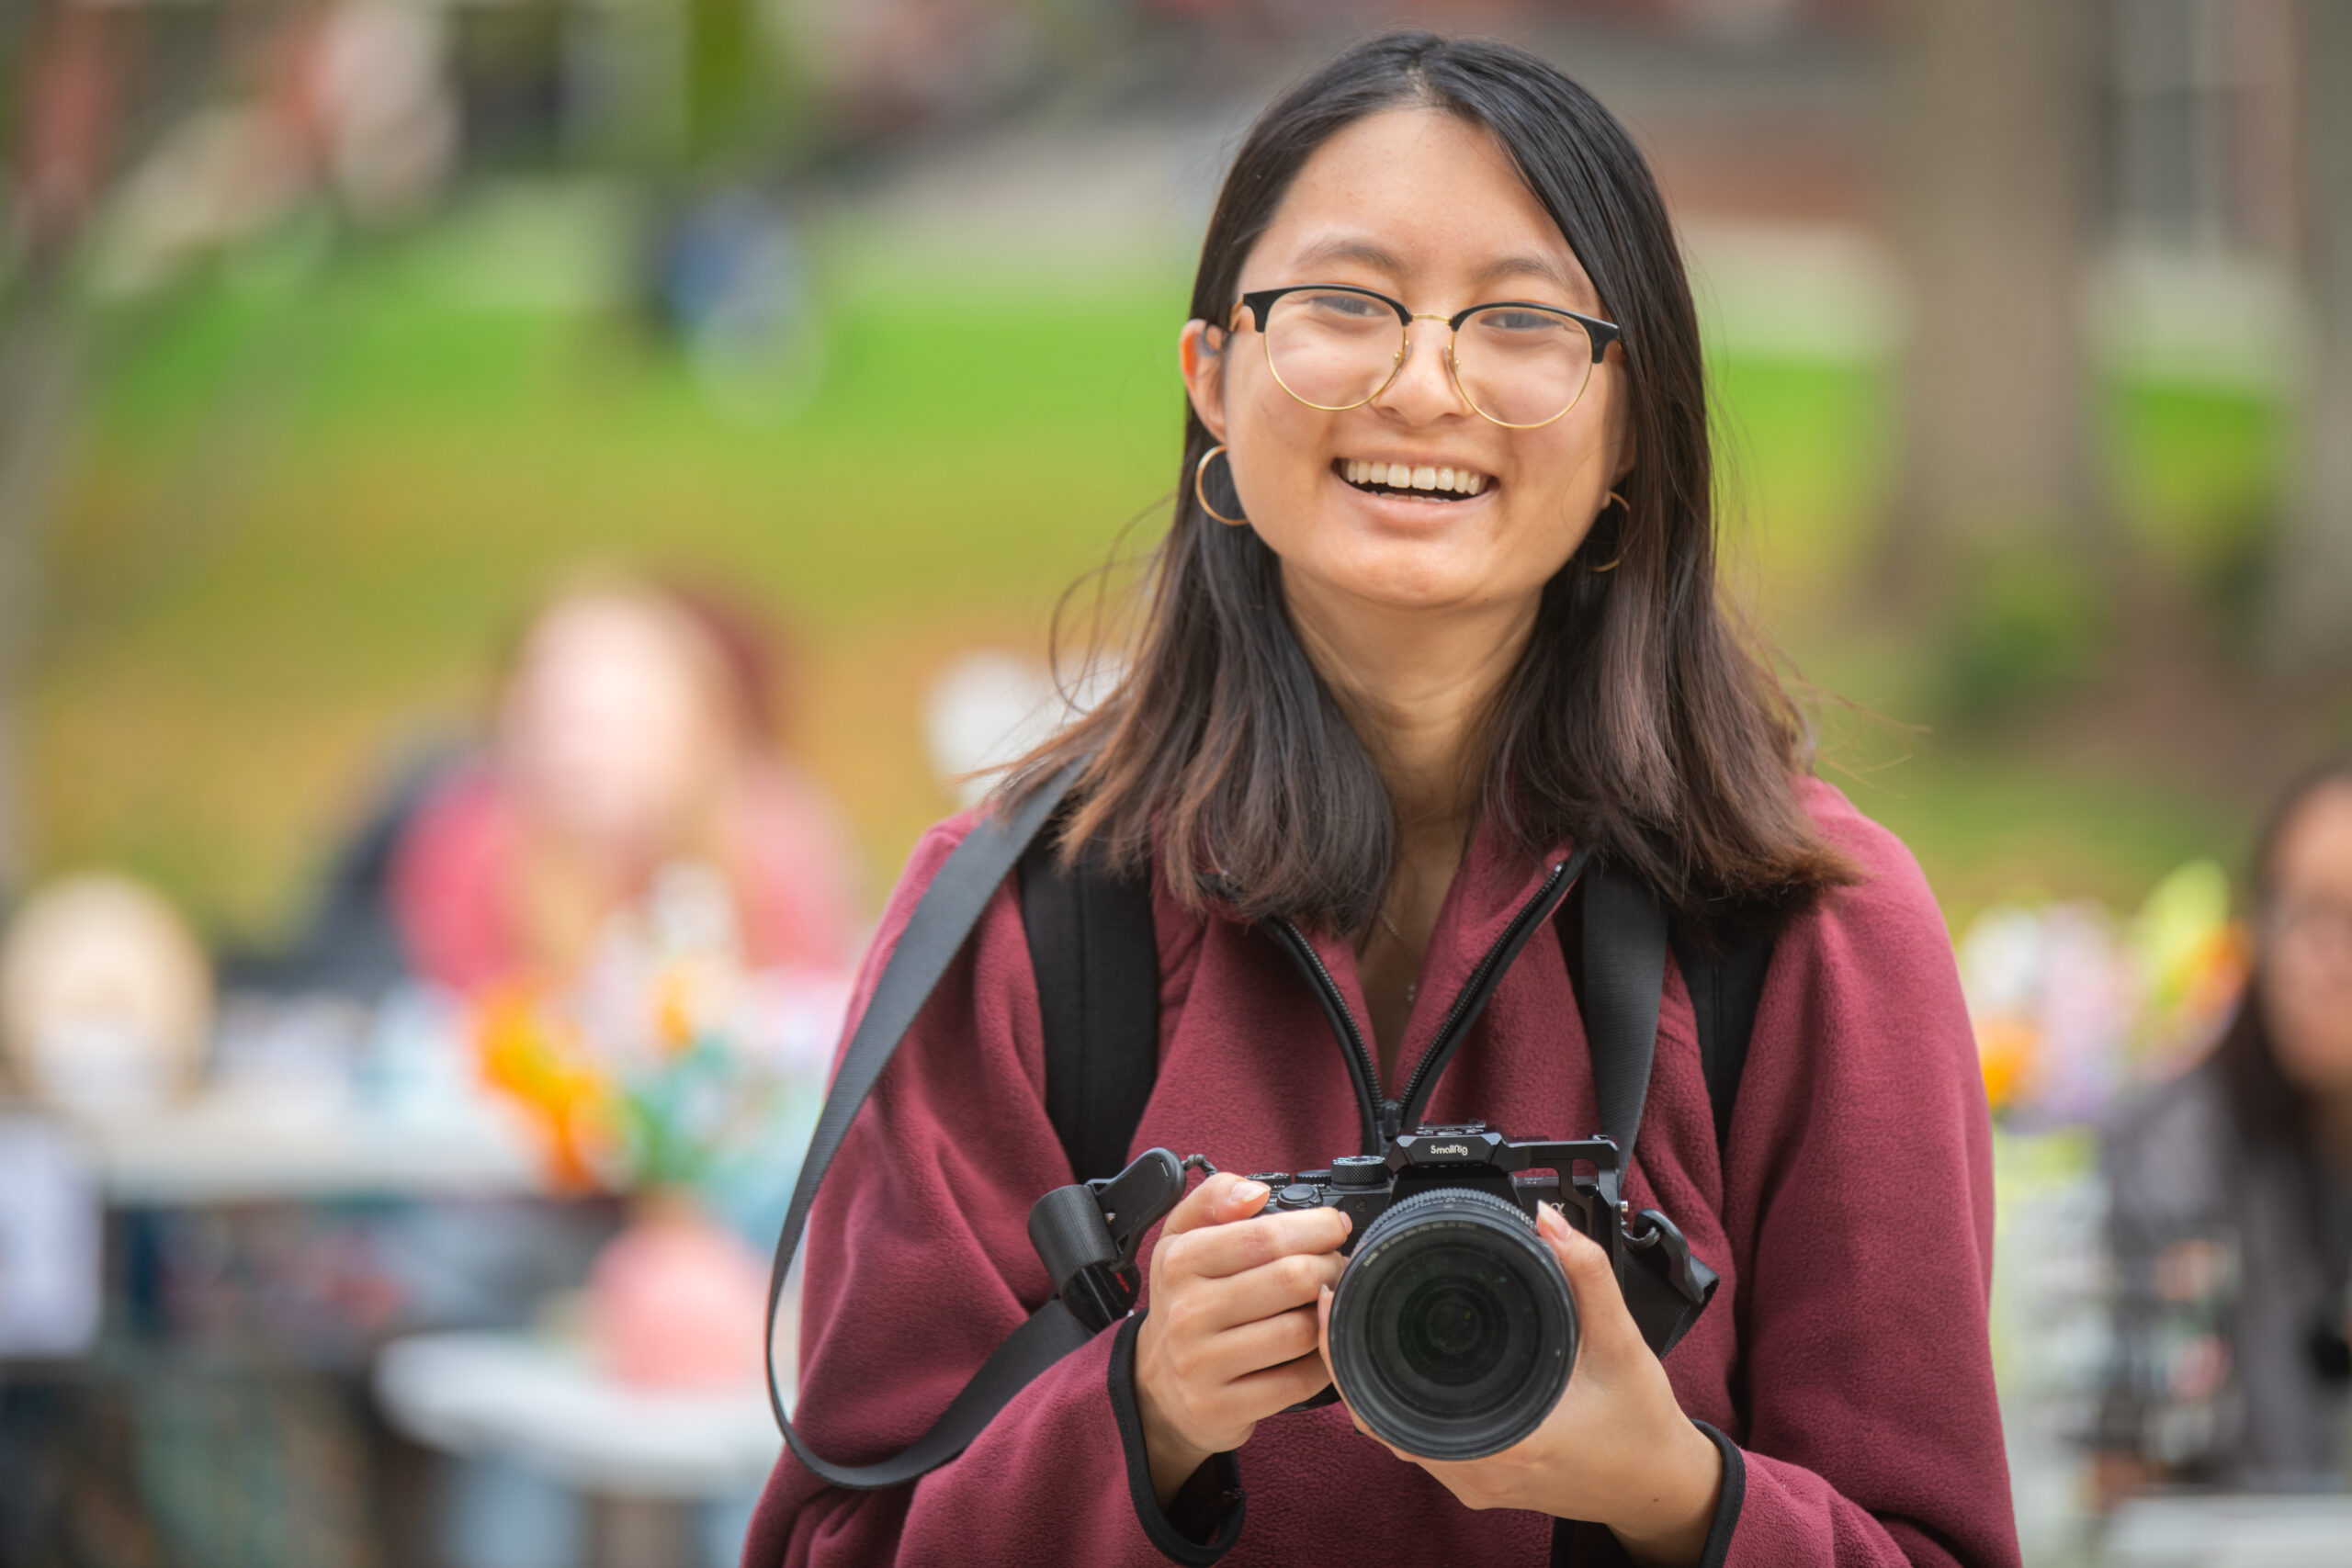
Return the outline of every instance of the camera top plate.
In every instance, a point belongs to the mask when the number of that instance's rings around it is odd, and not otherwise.
[[[1621,1169],[1620,1153],[1612,1140],[1600,1136],[1579,1140],[1512,1140],[1479,1122],[1426,1125],[1394,1139],[1385,1158],[1388,1168],[1396,1173],[1481,1167],[1500,1172],[1550,1168],[1567,1179],[1579,1164],[1591,1166],[1596,1171],[1611,1177]]]

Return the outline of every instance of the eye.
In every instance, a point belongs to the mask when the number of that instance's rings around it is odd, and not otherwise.
[[[1363,322],[1384,319],[1394,320],[1394,313],[1382,302],[1367,296],[1345,292],[1332,291],[1307,293],[1292,297],[1301,308],[1335,322]]]
[[[1567,319],[1546,311],[1520,308],[1501,308],[1482,311],[1476,319],[1476,325],[1484,330],[1513,333],[1541,333],[1556,332],[1570,324]]]

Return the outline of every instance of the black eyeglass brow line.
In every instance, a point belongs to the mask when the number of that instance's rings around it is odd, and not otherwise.
[[[1559,306],[1532,301],[1509,300],[1488,301],[1466,307],[1451,317],[1418,316],[1405,304],[1378,291],[1356,286],[1329,284],[1302,284],[1244,293],[1238,304],[1250,310],[1254,328],[1262,334],[1272,304],[1286,295],[1303,292],[1346,292],[1379,301],[1396,312],[1405,329],[1416,319],[1444,320],[1453,333],[1475,313],[1496,309],[1530,309],[1576,321],[1586,332],[1591,344],[1592,363],[1600,364],[1609,344],[1622,337],[1622,329],[1614,323]]]

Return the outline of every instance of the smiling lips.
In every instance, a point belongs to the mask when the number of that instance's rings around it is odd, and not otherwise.
[[[1493,481],[1488,475],[1464,468],[1363,461],[1343,459],[1334,466],[1350,485],[1371,493],[1412,495],[1419,499],[1448,502],[1479,494]]]

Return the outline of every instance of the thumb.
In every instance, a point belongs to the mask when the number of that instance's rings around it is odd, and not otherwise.
[[[1605,1250],[1596,1242],[1569,1224],[1557,1208],[1548,1203],[1539,1205],[1537,1226],[1540,1235],[1551,1248],[1569,1283],[1583,1339],[1614,1352],[1630,1346],[1648,1351],[1627,1305]]]
[[[1228,1172],[1206,1178],[1170,1211],[1163,1225],[1163,1235],[1172,1235],[1248,1217],[1262,1208],[1270,1193],[1265,1184],[1249,1180]]]

